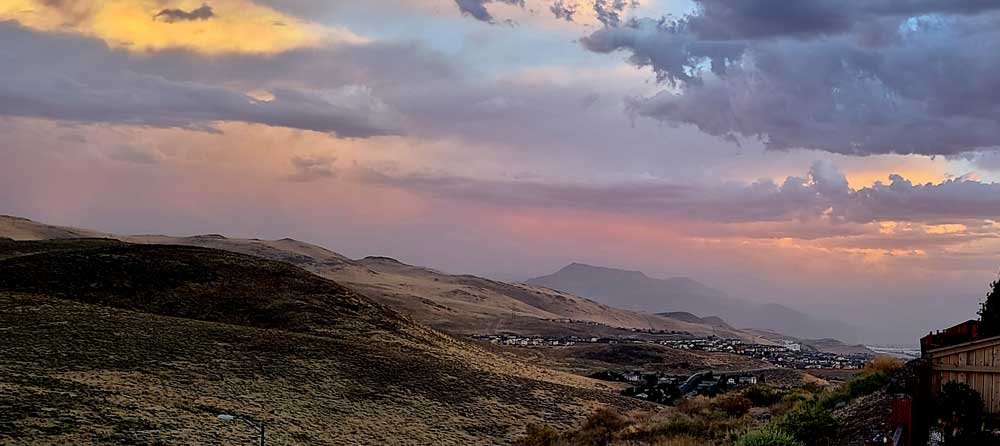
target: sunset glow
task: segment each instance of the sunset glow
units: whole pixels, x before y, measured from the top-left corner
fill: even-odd
[[[935,58],[926,41],[903,27],[887,28],[885,42],[860,44],[856,26],[809,31],[794,36],[753,23],[712,23],[688,2],[649,1],[611,11],[580,1],[571,17],[548,1],[512,2],[161,0],[67,1],[17,0],[0,3],[0,128],[5,136],[0,167],[0,212],[122,233],[221,233],[246,237],[306,239],[352,256],[383,254],[447,271],[519,280],[580,260],[638,269],[657,276],[687,275],[713,281],[729,292],[757,300],[832,311],[839,317],[879,318],[904,300],[915,315],[946,311],[934,300],[947,289],[960,303],[948,317],[968,313],[1000,266],[1000,185],[987,180],[998,173],[996,111],[987,101],[951,115],[958,98],[976,98],[962,83],[893,75]],[[993,73],[996,56],[981,56],[971,42],[995,42],[998,31],[971,27],[980,37],[929,27],[923,31],[956,58],[940,72],[959,67]],[[857,66],[844,54],[879,55],[883,67]],[[695,25],[668,27],[662,17],[688,17]]]

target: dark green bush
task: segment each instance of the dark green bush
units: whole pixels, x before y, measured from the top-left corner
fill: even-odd
[[[795,438],[809,446],[821,446],[826,445],[836,436],[838,425],[830,409],[816,402],[807,402],[787,413],[778,423],[778,428],[790,434]]]
[[[974,389],[963,383],[950,382],[944,385],[938,396],[936,403],[938,424],[944,435],[945,445],[952,446],[978,444],[984,438],[983,427],[985,416],[985,411],[981,397]]]
[[[856,377],[850,381],[842,388],[834,392],[823,395],[819,398],[819,404],[827,409],[836,409],[839,405],[848,403],[852,400],[874,393],[886,387],[889,383],[889,378],[884,374],[877,372],[868,375],[864,375]]]
[[[755,407],[767,407],[775,404],[781,401],[782,397],[788,393],[767,385],[757,384],[747,388],[742,392],[743,396],[750,400],[754,408]]]
[[[885,387],[889,383],[889,378],[884,373],[876,372],[871,374],[851,380],[846,387],[851,400],[873,393]]]
[[[777,430],[760,430],[749,432],[743,435],[736,441],[734,446],[804,446],[804,444],[791,435]]]

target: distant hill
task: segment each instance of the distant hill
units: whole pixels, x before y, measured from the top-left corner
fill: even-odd
[[[0,239],[0,408],[0,444],[249,444],[246,426],[224,423],[215,417],[223,412],[249,415],[266,422],[269,441],[274,444],[413,444],[480,445],[509,444],[528,419],[567,426],[589,413],[594,406],[607,404],[628,411],[644,404],[607,391],[605,384],[500,356],[430,329],[352,290],[283,262],[201,247],[129,244],[107,239],[16,241]]]
[[[0,215],[0,237],[18,240],[36,240],[70,238],[93,237],[106,237],[107,235],[94,231],[83,229],[40,224],[34,221],[24,218],[6,215]]]
[[[682,312],[692,313],[699,316],[716,316],[738,328],[751,328],[772,330],[791,336],[809,338],[822,338],[829,337],[852,340],[856,338],[856,329],[841,322],[814,317],[778,304],[757,304],[731,297],[723,292],[686,277],[664,279],[652,278],[638,271],[631,271],[576,263],[572,263],[553,274],[528,280],[525,283],[551,288],[586,297],[611,306],[666,315]]]
[[[723,325],[694,323],[662,316],[620,309],[569,293],[529,284],[506,283],[469,275],[452,275],[431,269],[406,264],[392,258],[374,256],[354,260],[330,250],[293,239],[269,240],[229,238],[215,234],[184,237],[157,235],[126,236],[103,234],[103,236],[133,243],[186,245],[218,249],[287,262],[350,288],[434,328],[460,334],[493,333],[504,332],[543,335],[617,336],[633,334],[628,329],[649,329],[682,332],[698,335],[749,338],[747,334]],[[58,228],[24,219],[17,219],[18,234],[33,234],[35,239],[44,239],[49,234],[69,235],[74,232],[61,232]],[[15,226],[0,217],[0,237],[7,236],[2,228]],[[97,232],[73,229],[83,234],[102,234]]]
[[[716,316],[700,317],[688,312],[669,312],[665,313],[658,313],[658,315],[687,322],[731,329],[734,329],[721,318]]]

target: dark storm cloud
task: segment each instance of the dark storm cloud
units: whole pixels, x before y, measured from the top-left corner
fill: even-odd
[[[83,122],[93,122],[207,129],[215,121],[238,121],[332,133],[345,137],[367,137],[397,133],[396,114],[366,87],[353,86],[316,90],[273,88],[273,100],[263,101],[250,98],[242,92],[208,83],[172,80],[157,73],[142,73],[126,53],[112,50],[97,40],[31,31],[11,23],[0,23],[0,66],[17,68],[0,71],[0,114],[6,115]]]
[[[215,15],[212,8],[206,4],[204,4],[200,7],[189,11],[185,11],[181,9],[164,9],[155,15],[155,18],[168,22],[207,20],[214,17]]]
[[[477,20],[489,23],[498,23],[488,10],[486,4],[497,2],[524,7],[525,3],[524,0],[454,0],[462,14],[469,16]]]
[[[697,0],[702,12],[689,18],[690,29],[701,37],[717,39],[740,38],[755,38],[779,35],[808,36],[812,35],[838,33],[851,28],[855,21],[854,2],[839,0],[804,0],[800,1],[768,0]]]
[[[706,133],[730,139],[759,138],[771,149],[810,148],[845,154],[909,153],[950,155],[1000,147],[1000,57],[1000,16],[993,11],[1000,7],[997,2],[969,1],[964,2],[884,0],[870,2],[747,0],[699,0],[700,9],[694,15],[677,20],[643,18],[632,20],[622,26],[602,28],[581,40],[584,47],[598,53],[626,52],[633,65],[652,68],[660,80],[675,87],[654,96],[629,99],[631,113],[672,123],[694,125]]]
[[[364,178],[368,181],[416,190],[446,197],[484,202],[506,207],[528,207],[576,209],[699,220],[716,223],[776,222],[785,221],[827,219],[833,223],[865,223],[890,220],[895,221],[926,222],[997,219],[1000,215],[1000,183],[985,183],[965,178],[952,179],[936,184],[915,184],[898,175],[890,175],[888,183],[878,182],[870,187],[851,189],[844,175],[832,163],[816,162],[804,177],[789,176],[780,184],[766,179],[747,185],[695,186],[653,182],[608,185],[556,184],[515,181],[488,181],[453,177],[413,176],[401,177],[374,171],[364,171]]]
[[[808,38],[833,35],[855,31],[873,23],[898,24],[899,20],[924,15],[973,15],[1000,9],[998,2],[990,0],[807,0],[790,2],[782,0],[696,0],[699,12],[685,19],[694,34],[703,39],[755,39],[777,37],[789,37]]]

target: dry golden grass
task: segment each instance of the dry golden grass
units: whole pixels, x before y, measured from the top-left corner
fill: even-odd
[[[888,376],[904,367],[905,363],[900,359],[888,356],[877,356],[865,365],[862,373],[866,374],[881,373]]]
[[[599,389],[595,381],[504,358],[416,323],[335,284],[282,263],[217,251],[182,247],[131,246],[109,241],[18,242],[0,241],[0,444],[246,444],[251,433],[237,425],[223,424],[214,417],[220,413],[240,413],[267,421],[269,438],[276,444],[492,445],[509,443],[528,419],[568,427],[600,405],[629,409],[647,405]]]

